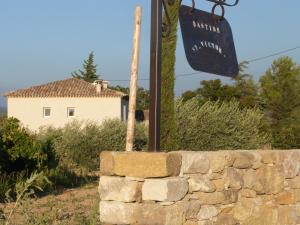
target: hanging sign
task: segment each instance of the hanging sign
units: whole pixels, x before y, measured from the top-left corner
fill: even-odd
[[[232,32],[230,25],[224,17],[223,18],[204,11],[192,8],[188,6],[182,5],[180,8],[180,12],[179,16],[186,57],[191,67],[195,70],[229,77],[233,77],[237,75],[239,70]]]

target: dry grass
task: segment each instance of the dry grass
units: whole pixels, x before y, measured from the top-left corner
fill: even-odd
[[[23,202],[17,209],[12,218],[12,223],[10,224],[17,225],[53,225],[95,225],[100,224],[98,218],[98,211],[99,195],[97,189],[97,184],[92,184],[87,186],[79,188],[66,190],[57,195],[48,195],[41,198],[31,199]],[[6,204],[0,204],[0,213],[3,209],[5,215],[7,215],[14,203],[8,203]],[[0,225],[1,223],[1,217],[0,219]],[[2,221],[3,225],[4,221]]]

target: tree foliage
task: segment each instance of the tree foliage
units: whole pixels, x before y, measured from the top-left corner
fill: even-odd
[[[220,79],[204,81],[201,81],[201,87],[194,91],[189,91],[185,92],[182,96],[184,101],[186,101],[194,97],[198,97],[200,106],[208,101],[226,101],[237,100],[240,104],[240,108],[252,108],[259,105],[258,90],[257,86],[253,80],[251,75],[245,73],[245,69],[247,68],[247,62],[243,62],[239,64],[240,70],[239,74],[233,80],[233,84],[223,84]]]
[[[180,145],[180,149],[191,150],[215,150],[246,149],[254,149],[261,148],[270,141],[268,134],[261,129],[263,125],[263,113],[257,108],[248,109],[248,108],[240,109],[238,101],[222,102],[213,102],[209,101],[200,106],[197,99],[195,98],[186,101],[178,100],[176,107],[176,112],[179,129],[177,131]]]
[[[85,80],[85,81],[89,82],[93,82],[98,79],[99,76],[97,74],[97,65],[94,64],[94,54],[95,53],[91,52],[88,57],[88,59],[84,60],[83,66],[83,70],[79,70],[78,72],[74,72],[72,73],[72,77]]]
[[[177,38],[177,32],[179,5],[180,0],[176,0],[174,5],[170,6],[168,10],[170,17],[170,23],[171,27],[169,27],[170,33],[163,38],[162,45],[162,68],[161,91],[161,138],[160,136],[161,149],[173,149],[177,147],[176,140],[176,126],[174,106],[174,100],[175,96],[174,92],[175,76],[176,48]],[[165,14],[163,19],[164,23],[168,25],[166,16]]]
[[[146,89],[142,87],[138,87],[137,89],[136,110],[148,110],[150,105],[150,94],[149,90]],[[130,90],[129,89],[128,87],[123,87],[119,85],[115,86],[111,86],[108,88],[115,90],[120,91],[129,95]]]
[[[1,155],[0,164],[0,169],[4,170],[8,172],[25,170],[26,169],[30,171],[41,167],[46,160],[47,156],[41,149],[41,145],[36,139],[36,137],[20,125],[19,119],[13,118],[9,118],[1,123],[0,130],[0,157]]]
[[[277,148],[291,148],[300,147],[300,137],[299,133],[300,127],[299,120],[300,122],[300,68],[290,57],[283,57],[274,61],[270,69],[261,77],[260,81],[261,91],[260,95],[262,100],[263,107],[270,124],[272,135],[273,133],[273,145]]]
[[[118,119],[105,120],[100,126],[92,122],[74,121],[61,129],[47,128],[43,128],[46,130],[40,132],[40,139],[47,143],[47,140],[51,142],[46,145],[50,146],[57,157],[59,162],[59,166],[74,171],[81,169],[87,171],[94,171],[98,169],[99,163],[99,153],[104,150],[109,151],[123,151],[125,148],[127,127],[126,124]],[[136,127],[134,146],[134,150],[141,150],[147,148],[147,130],[145,126],[138,123]]]

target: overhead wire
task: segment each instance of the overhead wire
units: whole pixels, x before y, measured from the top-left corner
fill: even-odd
[[[250,60],[246,60],[246,62],[250,63],[263,60],[268,58],[276,56],[289,52],[293,51],[300,48],[300,46],[296,46],[296,47],[280,51],[269,55],[256,58]]]
[[[293,51],[300,49],[300,46],[296,46],[296,47],[291,48],[276,52],[268,55],[255,58],[248,60],[244,60],[244,62],[251,63],[263,60],[276,56]],[[176,77],[177,78],[183,77],[196,75],[198,74],[205,73],[200,71],[199,72],[185,73],[181,74],[177,74]],[[128,82],[131,80],[129,79],[119,79],[121,80],[115,79],[117,80],[113,79],[115,80],[109,80],[107,81],[114,82]],[[148,78],[140,78],[137,80],[142,81],[147,81],[150,79]]]

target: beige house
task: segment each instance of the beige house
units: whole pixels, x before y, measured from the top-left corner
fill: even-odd
[[[46,126],[50,125],[56,127],[61,127],[73,120],[95,121],[100,123],[106,119],[117,118],[123,120],[127,120],[128,104],[128,96],[124,93],[109,89],[107,81],[99,80],[91,83],[75,78],[70,78],[24,89],[22,89],[4,94],[7,98],[7,111],[8,117],[14,117],[19,119],[23,125],[36,132],[41,126]]]

